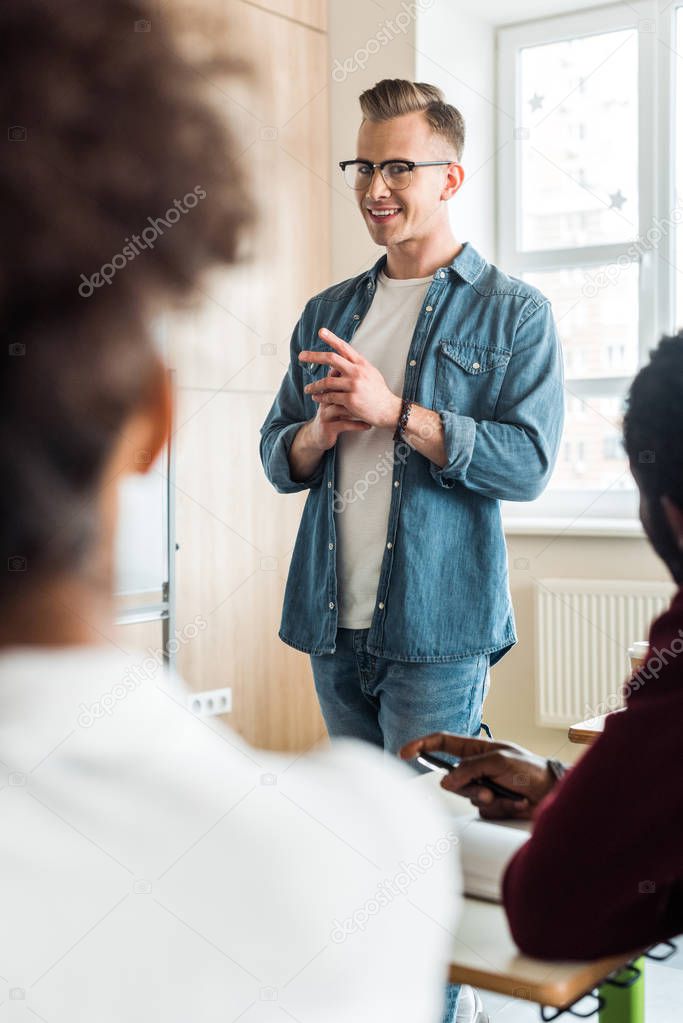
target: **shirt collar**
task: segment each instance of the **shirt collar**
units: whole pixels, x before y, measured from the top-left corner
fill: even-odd
[[[443,281],[455,274],[467,283],[471,285],[477,280],[486,265],[486,261],[469,242],[464,242],[460,251],[448,266],[437,268],[434,273],[434,278],[438,280],[440,273],[444,273]],[[371,268],[361,275],[360,281],[361,285],[374,289],[377,283],[377,278],[380,272],[385,266],[387,259],[385,252]]]
[[[467,283],[471,285],[478,279],[486,265],[486,261],[469,242],[465,242],[461,250],[451,263],[448,269],[457,274]]]

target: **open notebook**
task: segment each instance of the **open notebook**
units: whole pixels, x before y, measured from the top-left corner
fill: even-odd
[[[532,826],[531,822],[517,821],[493,822],[483,821],[467,798],[446,791],[439,786],[443,776],[442,772],[430,772],[422,775],[412,783],[428,788],[441,799],[450,817],[453,831],[457,834],[461,859],[465,895],[497,902],[502,902],[502,880],[507,864],[517,850],[529,837]]]
[[[514,854],[529,838],[530,824],[518,822],[501,823],[485,821],[475,816],[455,816],[452,825],[458,836],[465,894],[471,896],[497,902],[502,901],[502,880],[506,866]]]

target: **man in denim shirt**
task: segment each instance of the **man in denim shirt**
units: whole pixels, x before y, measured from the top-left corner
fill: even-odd
[[[309,490],[290,568],[279,635],[284,642],[310,654],[318,696],[330,736],[354,735],[395,752],[409,739],[437,730],[478,734],[489,669],[516,641],[499,501],[530,501],[541,493],[552,473],[563,425],[563,374],[560,348],[549,302],[538,290],[490,265],[469,243],[459,244],[451,231],[446,203],[462,185],[463,120],[435,87],[387,79],[362,95],[358,158],[342,165],[346,183],[353,189],[372,238],[388,250],[371,269],[310,299],[292,335],[289,368],[261,430],[260,453],[266,476],[280,494]]]

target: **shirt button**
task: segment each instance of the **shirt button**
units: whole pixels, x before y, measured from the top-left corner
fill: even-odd
[[[474,362],[472,365],[472,369],[477,370],[480,368],[480,363],[478,362]]]
[[[391,542],[388,542],[386,546],[387,546],[387,549],[391,549],[393,545],[392,544]]]
[[[329,606],[329,609],[334,609],[335,605],[333,602],[330,602],[328,606]]]
[[[330,542],[328,545],[329,550],[333,550],[334,548],[334,544]]]
[[[332,487],[332,482],[330,481],[329,480],[327,485],[329,489],[330,488]]]
[[[426,308],[426,312],[431,312],[433,311],[433,307],[430,305],[429,304]]]
[[[416,365],[416,360],[412,359],[409,363],[410,366],[413,367]]]
[[[359,314],[354,314],[353,316],[353,320],[357,321],[357,320],[361,319],[360,318]]]
[[[397,480],[395,481],[394,482],[394,487],[398,487],[399,485],[399,481]]]
[[[438,275],[439,278],[444,278],[445,274],[443,271],[440,271]]]
[[[381,601],[378,605],[379,609],[384,609],[384,603],[382,602]]]

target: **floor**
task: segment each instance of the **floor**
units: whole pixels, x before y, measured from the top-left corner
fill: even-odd
[[[678,951],[666,964],[658,964],[647,961],[645,981],[645,1023],[680,1023],[683,1018],[683,938],[677,939]],[[533,1004],[482,991],[481,995],[490,1018],[490,1023],[539,1023],[541,1018],[539,1007]],[[573,1017],[567,1014],[559,1018],[570,1023]]]

